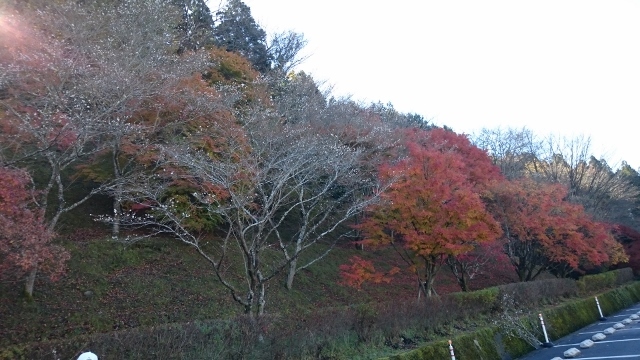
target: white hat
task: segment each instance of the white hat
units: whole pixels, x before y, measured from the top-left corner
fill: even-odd
[[[98,360],[98,359],[97,355],[91,352],[85,352],[80,355],[77,360]]]

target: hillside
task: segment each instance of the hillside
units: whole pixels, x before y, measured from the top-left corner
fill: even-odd
[[[97,333],[110,333],[124,330],[149,328],[165,325],[228,319],[243,315],[243,308],[233,301],[203,260],[190,248],[172,239],[156,238],[128,246],[109,240],[107,229],[97,227],[77,230],[60,238],[61,244],[71,252],[68,273],[55,284],[44,278],[38,278],[33,301],[28,301],[21,294],[22,283],[0,283],[0,348],[12,345],[62,340]],[[285,290],[283,277],[268,287],[267,316],[284,316],[304,320],[318,311],[344,308],[367,303],[412,303],[416,301],[417,287],[412,281],[405,282],[400,279],[389,284],[366,286],[357,291],[339,284],[338,267],[354,254],[372,258],[383,256],[391,265],[402,261],[389,251],[365,253],[346,243],[334,251],[323,261],[299,275],[292,290]],[[437,292],[444,294],[459,289],[452,277],[444,275],[436,285]],[[472,284],[479,287],[495,283],[496,279],[484,279]]]
[[[1,346],[12,344],[62,338],[70,336],[198,320],[221,319],[234,317],[243,313],[242,307],[231,299],[207,265],[191,248],[171,239],[159,238],[128,246],[110,241],[104,230],[81,229],[62,239],[62,243],[72,254],[68,272],[60,281],[53,283],[44,278],[38,280],[34,300],[30,302],[21,296],[21,283],[1,283],[0,314],[3,320],[0,330]],[[370,302],[416,298],[416,285],[395,282],[392,286],[370,286],[356,292],[349,288],[338,285],[338,266],[359,250],[344,247],[332,252],[330,257],[301,274],[291,291],[285,290],[283,277],[268,287],[268,314],[302,314],[320,307],[338,307]],[[440,287],[444,292],[456,289],[444,279]]]
[[[272,340],[261,350],[249,318],[242,315],[242,307],[233,302],[191,249],[171,239],[155,239],[129,247],[109,241],[100,230],[82,230],[63,238],[64,245],[71,250],[74,258],[67,275],[57,283],[39,279],[34,300],[29,302],[19,295],[20,284],[0,283],[0,314],[3,320],[0,330],[0,359],[20,358],[20,353],[42,356],[54,350],[62,357],[72,357],[83,350],[96,350],[105,359],[149,359],[148,348],[156,349],[157,358],[177,359],[189,354],[193,358],[210,358],[212,351],[227,354],[221,358],[237,358],[245,351],[259,351],[266,360],[281,351],[283,358],[369,359],[405,351],[426,342],[482,327],[498,314],[494,298],[513,291],[523,310],[562,302],[576,294],[576,282],[568,279],[551,279],[513,285],[497,292],[480,291],[457,297],[416,301],[416,285],[411,282],[367,286],[358,291],[338,285],[337,267],[355,253],[366,256],[362,251],[350,247],[337,249],[321,264],[300,275],[293,290],[286,290],[282,279],[268,289],[270,306],[264,318],[259,322]],[[622,274],[584,281],[590,292],[628,281],[631,271]],[[441,296],[459,289],[451,275],[442,274],[436,287]],[[509,279],[481,278],[473,285],[484,288],[492,283],[501,283]],[[393,263],[393,253],[377,252],[372,257],[383,256]],[[300,335],[299,330],[310,337],[305,341],[291,344]],[[316,348],[317,356],[310,355]]]
[[[607,270],[638,265],[640,174],[625,163],[618,170],[590,154],[589,141],[578,139],[537,138],[527,129],[487,130],[475,135],[459,134],[446,127],[435,126],[419,114],[398,112],[391,104],[365,104],[334,95],[312,76],[296,70],[305,36],[289,31],[267,37],[241,0],[229,0],[212,16],[203,1],[108,0],[96,2],[28,0],[0,4],[0,348],[6,349],[5,357],[69,356],[92,345],[112,357],[142,358],[144,349],[155,349],[159,358],[354,358],[368,348],[364,358],[402,351],[434,339],[485,325],[504,308],[502,299],[515,291],[529,296],[519,299],[518,310],[559,303],[584,292],[576,279],[601,272],[607,286],[632,277],[632,269],[614,273]]]

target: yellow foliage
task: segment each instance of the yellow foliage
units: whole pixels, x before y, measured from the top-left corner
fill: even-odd
[[[224,85],[233,86],[240,91],[241,97],[236,103],[236,106],[244,106],[253,103],[260,103],[267,106],[270,102],[270,98],[267,86],[259,81],[259,73],[253,67],[249,60],[237,53],[227,51],[213,46],[209,51],[209,56],[212,66],[202,75],[206,82],[212,87]]]

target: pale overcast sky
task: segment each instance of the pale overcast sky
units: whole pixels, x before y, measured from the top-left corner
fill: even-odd
[[[640,167],[639,133],[640,115],[640,1],[538,0],[429,1],[401,0],[244,0],[256,20],[269,34],[290,29],[304,34],[309,43],[304,53],[311,56],[298,68],[333,86],[336,96],[351,94],[355,100],[391,102],[398,111],[419,113],[439,125],[446,125],[461,133],[473,133],[484,127],[527,127],[539,134],[584,135],[592,138],[594,156],[605,156],[613,166],[625,159],[634,169]],[[210,0],[212,7],[217,8],[220,0]]]

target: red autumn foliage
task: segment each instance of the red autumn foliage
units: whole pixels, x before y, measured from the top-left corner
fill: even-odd
[[[485,209],[482,199],[476,191],[476,184],[469,176],[469,169],[475,166],[493,166],[488,158],[473,165],[466,162],[462,149],[472,144],[464,142],[465,137],[446,136],[437,129],[436,133],[411,130],[408,134],[407,150],[409,156],[394,164],[388,164],[379,168],[379,176],[384,183],[394,180],[393,184],[382,197],[383,201],[368,210],[368,217],[356,227],[366,236],[362,243],[374,247],[393,246],[402,254],[411,271],[418,279],[425,294],[432,295],[435,276],[447,258],[472,251],[477,244],[494,241],[500,234],[499,226]],[[380,276],[380,274],[372,275],[373,267],[365,267],[367,271],[360,274],[361,278]],[[343,271],[343,278],[355,276]],[[429,141],[431,134],[434,134],[433,147]],[[447,141],[436,141],[442,137],[446,137]]]
[[[34,195],[30,188],[31,179],[25,171],[1,167],[0,173],[0,278],[7,279],[20,279],[37,267],[41,273],[47,274],[51,280],[57,280],[65,271],[65,265],[70,256],[68,252],[61,247],[51,244],[53,233],[46,228],[43,211],[34,206]]]
[[[633,269],[636,274],[640,273],[640,232],[628,226],[618,224],[611,226],[611,231],[616,240],[621,243],[629,257],[627,264]]]
[[[452,256],[447,259],[447,264],[458,283],[462,291],[467,291],[471,290],[470,281],[482,277],[486,281],[498,284],[505,282],[509,282],[505,272],[513,273],[512,266],[504,251],[502,243],[496,241],[476,244],[473,250],[467,253],[460,254],[456,256]]]
[[[468,181],[479,191],[484,190],[488,185],[494,181],[503,179],[503,176],[497,166],[494,166],[486,151],[479,148],[471,143],[469,139],[466,135],[439,128],[435,128],[427,132],[416,130],[410,130],[405,134],[409,140],[428,148],[443,152],[453,152],[461,156],[462,163],[461,172],[464,173]]]
[[[626,258],[624,251],[602,224],[595,221],[587,214],[581,206],[567,202],[567,190],[562,185],[541,183],[529,179],[523,179],[496,183],[491,190],[490,208],[495,217],[501,224],[504,231],[503,239],[507,253],[521,281],[533,280],[544,271],[550,270],[561,276],[593,266],[618,263]]]
[[[394,267],[386,273],[377,271],[372,261],[363,259],[358,256],[354,256],[349,260],[351,264],[344,264],[339,266],[342,277],[341,284],[356,288],[357,289],[361,289],[362,285],[367,282],[374,283],[387,283],[391,282],[393,275],[397,274],[401,269]]]

